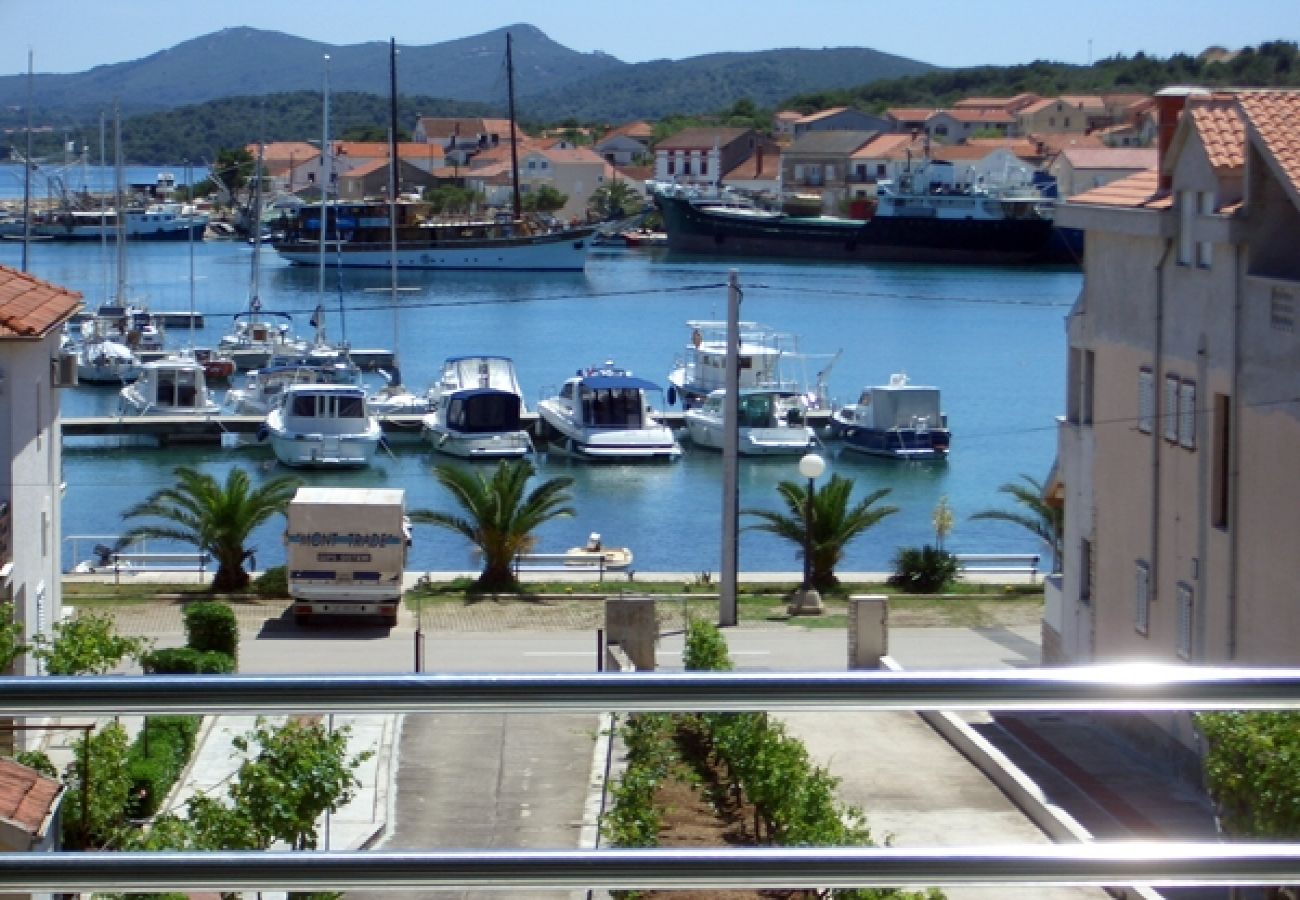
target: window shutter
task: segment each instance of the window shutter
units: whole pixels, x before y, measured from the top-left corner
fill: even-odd
[[[1196,386],[1194,382],[1185,381],[1180,385],[1178,416],[1178,437],[1180,445],[1188,449],[1195,449],[1196,409]]]
[[[1167,375],[1164,382],[1164,392],[1161,413],[1163,424],[1163,435],[1166,440],[1175,443],[1178,439],[1178,406],[1180,382],[1177,375]]]
[[[1137,561],[1135,569],[1135,629],[1142,635],[1148,634],[1149,624],[1150,596],[1150,577],[1149,566],[1144,561]]]
[[[1151,433],[1154,426],[1154,377],[1151,369],[1144,368],[1139,371],[1138,385],[1139,391],[1138,429],[1145,433]]]
[[[1180,657],[1187,659],[1191,657],[1192,641],[1192,626],[1194,603],[1194,596],[1192,588],[1184,583],[1179,583],[1177,591],[1178,620],[1177,625],[1177,651]]]

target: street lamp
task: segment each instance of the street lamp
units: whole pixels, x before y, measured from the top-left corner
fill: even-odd
[[[819,615],[824,611],[819,593],[813,585],[812,563],[814,494],[816,489],[816,479],[824,473],[826,466],[825,460],[818,454],[809,452],[800,459],[798,466],[800,474],[808,480],[808,489],[805,504],[803,578],[801,586],[788,610],[791,615]]]

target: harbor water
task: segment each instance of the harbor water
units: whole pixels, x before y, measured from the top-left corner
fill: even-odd
[[[325,270],[323,290],[317,269],[291,267],[263,247],[260,292],[263,309],[291,312],[304,335],[314,310],[323,309],[328,335],[359,348],[382,347],[398,351],[404,383],[425,390],[446,356],[489,352],[514,357],[530,410],[577,369],[610,360],[660,384],[690,341],[687,319],[725,319],[728,270],[737,269],[743,293],[741,317],[798,335],[800,350],[827,357],[807,363],[810,377],[842,349],[826,380],[836,403],[854,402],[864,386],[887,383],[892,373],[906,373],[913,383],[939,386],[953,437],[952,455],[943,463],[908,463],[864,457],[827,444],[828,472],[855,480],[855,498],[882,487],[899,511],[847,546],[840,571],[886,571],[897,548],[934,542],[932,511],[945,496],[956,518],[947,549],[970,553],[1041,553],[1033,535],[1002,522],[969,520],[971,513],[991,507],[1014,508],[997,486],[1026,474],[1042,479],[1054,461],[1057,416],[1063,412],[1066,315],[1081,287],[1078,271],[869,264],[761,263],[679,257],[660,251],[595,250],[582,274],[403,272],[395,294],[387,270]],[[549,523],[538,532],[537,552],[561,552],[599,531],[607,545],[631,547],[637,570],[700,573],[720,569],[721,463],[718,454],[685,445],[687,454],[675,465],[595,465],[538,455],[540,476],[570,475],[576,517]],[[120,535],[123,511],[172,480],[174,466],[196,466],[222,479],[232,466],[245,467],[257,480],[284,473],[267,446],[170,448],[89,446],[65,441],[63,517],[64,535]],[[249,303],[252,247],[244,241],[130,244],[128,256],[129,294],[154,310],[203,312],[205,325],[193,333],[171,328],[168,346],[213,345]],[[435,465],[480,465],[438,456],[418,442],[394,441],[369,470],[295,473],[308,483],[405,488],[410,508],[456,509],[433,475]],[[91,309],[110,296],[114,249],[44,242],[30,247],[31,273],[81,292]],[[414,535],[410,569],[442,571],[475,568],[469,546],[456,534],[421,525]],[[780,508],[776,484],[798,479],[797,458],[741,461],[741,508]],[[798,571],[798,548],[762,532],[744,530],[740,539],[741,572]],[[115,413],[116,390],[84,386],[61,392],[62,411],[69,416]],[[258,568],[282,563],[281,521],[262,527],[253,538]],[[22,247],[0,241],[0,264],[18,267]],[[65,568],[78,561],[65,543]]]

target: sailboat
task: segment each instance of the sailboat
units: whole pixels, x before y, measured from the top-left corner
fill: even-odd
[[[507,33],[506,56],[509,104],[512,193],[512,213],[491,217],[450,221],[433,218],[428,203],[406,201],[372,201],[327,204],[333,215],[322,216],[320,203],[301,206],[274,248],[284,258],[295,265],[324,266],[324,244],[335,250],[338,266],[380,268],[395,265],[401,269],[523,271],[583,271],[595,227],[583,226],[547,227],[529,220],[523,216],[516,140],[512,42]],[[395,151],[390,158],[391,167],[401,166]],[[395,242],[389,239],[395,230]]]
[[[141,374],[141,361],[128,343],[129,323],[126,314],[126,242],[120,232],[116,244],[116,304],[103,304],[97,314],[84,321],[81,326],[81,338],[76,351],[78,381],[90,384],[127,384]],[[120,119],[115,110],[115,191],[120,205],[122,186],[120,139]],[[101,162],[103,154],[103,122],[101,116]],[[122,222],[119,217],[115,225],[121,232]]]

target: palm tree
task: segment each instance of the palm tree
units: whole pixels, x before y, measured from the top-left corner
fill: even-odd
[[[1052,557],[1052,573],[1060,573],[1063,562],[1064,512],[1063,506],[1046,501],[1044,485],[1028,474],[1020,474],[1020,478],[1025,484],[1011,482],[1002,484],[997,490],[1009,495],[1022,507],[1023,511],[989,509],[972,514],[970,519],[987,519],[1011,522],[1033,533],[1050,549]]]
[[[526,484],[537,471],[528,460],[501,461],[490,477],[451,465],[438,465],[434,477],[448,490],[464,512],[463,516],[435,510],[413,510],[409,516],[412,523],[434,525],[458,532],[479,548],[483,555],[484,567],[476,586],[483,591],[509,591],[519,588],[513,567],[514,556],[529,550],[535,542],[534,531],[548,520],[576,515],[567,489],[575,482],[572,477],[565,476],[548,479],[525,495]]]
[[[638,209],[644,202],[640,194],[627,182],[620,179],[616,179],[600,185],[593,193],[589,200],[589,207],[602,218],[608,220],[619,219],[627,216]]]
[[[900,511],[896,506],[874,506],[892,490],[881,487],[850,508],[850,497],[854,484],[853,480],[835,475],[820,489],[814,489],[811,531],[811,574],[813,586],[819,590],[825,590],[839,584],[834,570],[849,542],[888,516]],[[794,543],[802,550],[805,545],[805,522],[808,494],[807,487],[796,482],[783,481],[776,487],[788,510],[788,514],[775,511],[750,509],[742,512],[762,520],[762,524],[752,525],[748,529],[771,532]]]
[[[124,518],[155,517],[171,524],[143,524],[132,528],[119,540],[120,547],[144,537],[171,540],[195,546],[199,551],[209,553],[217,560],[218,568],[211,587],[214,592],[238,591],[247,586],[250,577],[242,566],[254,553],[244,545],[252,531],[276,514],[284,512],[299,483],[297,479],[287,476],[277,477],[254,489],[246,472],[240,468],[231,469],[223,486],[213,476],[182,465],[173,470],[178,484],[157,491],[122,514]]]

